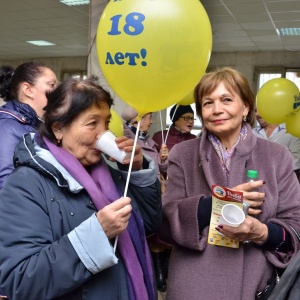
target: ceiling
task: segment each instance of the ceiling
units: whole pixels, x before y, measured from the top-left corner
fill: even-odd
[[[59,2],[59,0],[2,0],[0,12],[0,60],[4,60],[27,59],[43,57],[61,57],[86,56],[88,52],[89,14],[89,5],[68,6]],[[44,40],[56,44],[56,46],[40,47],[25,42],[29,40]]]
[[[57,0],[2,0],[0,14],[0,60],[8,60],[29,59],[43,57],[62,57],[87,56],[88,52],[89,16],[89,5],[69,6],[62,4]],[[300,27],[300,0],[201,0],[211,21],[213,33],[213,52],[259,51],[300,51],[300,36],[284,37],[277,35],[276,28],[291,27]],[[53,42],[57,46],[41,47],[28,44],[26,40],[42,40]],[[101,3],[105,3],[109,0],[95,0]]]
[[[213,51],[219,52],[238,51],[300,51],[300,36],[286,37],[288,36],[278,36],[275,28],[300,28],[300,0],[201,0],[202,3],[206,10],[211,22],[213,31]]]

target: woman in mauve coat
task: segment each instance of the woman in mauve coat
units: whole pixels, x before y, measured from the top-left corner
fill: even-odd
[[[257,293],[265,288],[275,268],[286,268],[292,258],[300,248],[299,243],[291,227],[300,232],[300,188],[293,167],[293,158],[286,147],[253,136],[251,127],[255,119],[255,100],[246,78],[236,70],[229,68],[224,68],[204,75],[195,89],[196,109],[204,127],[202,135],[198,138],[175,145],[169,156],[168,179],[163,197],[163,213],[169,224],[169,231],[163,232],[174,245],[170,260],[167,296],[167,300],[232,299],[247,300],[254,299]],[[211,209],[211,189],[214,184],[243,191],[243,200],[250,203],[249,213],[244,222],[238,227],[232,227],[221,224],[215,228],[226,236],[241,241],[238,249],[216,246],[207,243]],[[257,169],[260,180],[246,183],[247,169]],[[259,187],[259,192],[250,190]]]

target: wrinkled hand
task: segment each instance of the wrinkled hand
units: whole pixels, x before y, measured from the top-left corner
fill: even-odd
[[[133,150],[134,140],[132,139],[128,139],[127,137],[123,136],[121,137],[119,137],[115,140],[117,144],[119,149],[123,149],[126,152],[132,152]],[[138,170],[142,169],[143,157],[142,151],[139,145],[137,143],[134,155],[133,163],[132,168],[134,170]],[[130,158],[124,160],[123,164],[129,164],[130,162]]]
[[[97,218],[103,229],[108,238],[111,239],[117,236],[121,233],[127,228],[129,220],[132,207],[130,203],[131,199],[127,197],[121,197],[121,198],[106,206],[97,213]]]
[[[168,157],[169,153],[169,151],[166,144],[162,144],[159,154],[160,154],[160,158],[163,163]]]
[[[266,194],[262,192],[252,191],[251,190],[260,188],[260,187],[264,185],[264,181],[262,180],[256,180],[258,181],[249,182],[241,184],[233,188],[231,188],[232,190],[239,191],[243,192],[243,201],[248,202],[250,205],[249,212],[247,212],[251,215],[257,215],[261,213],[262,211],[260,208],[264,201],[265,195]]]
[[[234,227],[226,225],[221,224],[216,227],[216,231],[217,230],[221,233],[230,238],[238,240],[242,242],[245,241],[250,241],[255,243],[260,244],[264,243],[268,236],[268,229],[266,225],[262,223],[257,219],[250,216],[247,216],[242,224],[241,223],[238,227]]]

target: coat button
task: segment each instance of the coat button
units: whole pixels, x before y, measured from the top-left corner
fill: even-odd
[[[69,214],[72,216],[74,216],[74,213],[72,212]]]
[[[54,202],[56,200],[53,198],[51,198],[51,202]]]

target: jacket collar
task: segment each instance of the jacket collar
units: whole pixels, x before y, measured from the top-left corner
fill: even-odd
[[[184,132],[184,133],[180,131],[172,124],[170,128],[169,134],[174,136],[178,136],[185,137],[191,135],[191,133],[189,132]]]
[[[59,164],[50,151],[40,146],[35,140],[35,133],[26,133],[22,138],[20,142],[17,146],[15,153],[14,160],[15,167],[20,166],[27,166],[35,169],[42,173],[43,173],[54,178],[57,183],[60,187],[67,187],[71,192],[76,193],[80,192],[83,188],[69,173],[64,167]]]
[[[25,103],[21,102],[17,100],[11,100],[1,107],[1,109],[6,111],[8,112],[12,112],[16,117],[20,119],[25,123],[34,127],[37,128],[41,121],[38,117],[35,111],[32,107]]]
[[[247,167],[249,157],[255,147],[258,138],[252,133],[252,129],[250,125],[246,123],[247,129],[247,137],[239,142],[236,147],[233,155],[231,159],[230,170],[234,170],[239,173],[234,176],[229,175],[229,181],[227,180],[226,175],[220,168],[220,162],[215,150],[208,139],[207,135],[208,131],[204,128],[201,135],[200,139],[199,154],[200,160],[200,164],[202,167],[209,185],[211,186],[216,183],[221,184],[226,184],[226,186],[235,186],[233,181],[237,178],[242,179],[246,171],[245,170]]]

